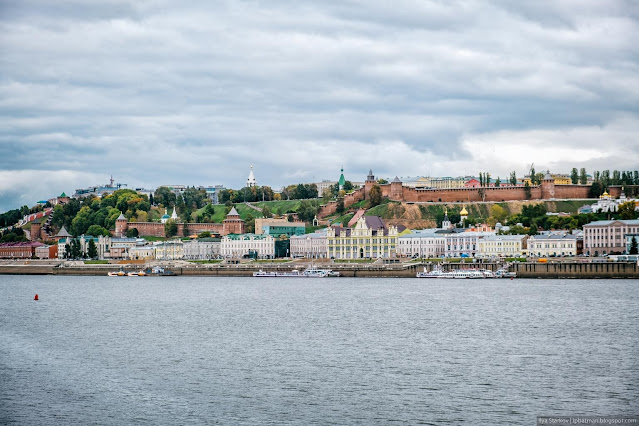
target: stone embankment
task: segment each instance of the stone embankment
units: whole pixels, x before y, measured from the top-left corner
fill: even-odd
[[[513,263],[508,270],[516,272],[518,278],[639,278],[639,264],[628,262],[584,263],[580,262],[562,262],[542,264],[541,263]],[[110,271],[116,271],[121,268],[126,272],[137,271],[146,267],[138,264],[124,265],[85,265],[77,264],[70,266],[57,262],[28,262],[21,261],[0,263],[0,274],[29,275],[91,275],[96,276],[105,275]],[[308,265],[300,264],[189,264],[185,262],[163,266],[177,275],[194,276],[250,276],[258,270],[271,271],[290,271],[294,269],[302,270]],[[322,268],[338,271],[342,277],[363,277],[414,278],[418,271],[432,270],[434,263],[378,264],[345,264],[335,263],[320,266]],[[494,270],[502,266],[496,263],[472,264],[447,263],[442,265],[444,270],[478,267]]]

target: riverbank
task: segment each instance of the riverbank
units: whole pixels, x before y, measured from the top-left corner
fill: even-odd
[[[518,278],[579,278],[583,279],[598,278],[639,278],[639,266],[635,263],[623,262],[590,263],[574,262],[548,263],[544,264],[528,262],[510,264],[508,270],[516,273]],[[129,264],[104,264],[92,265],[68,264],[64,262],[52,262],[40,263],[32,261],[19,261],[0,264],[0,274],[13,275],[75,275],[100,276],[121,269],[128,273],[149,267],[151,265]],[[271,271],[290,271],[294,269],[303,270],[308,264],[297,263],[285,264],[190,264],[186,262],[161,264],[178,276],[250,276],[258,270]],[[432,270],[433,263],[402,263],[398,264],[334,264],[322,265],[322,268],[338,271],[342,277],[415,278],[417,271]],[[450,263],[441,265],[446,270],[475,267],[474,265]],[[483,263],[480,267],[492,270],[498,269],[503,265],[496,263]]]

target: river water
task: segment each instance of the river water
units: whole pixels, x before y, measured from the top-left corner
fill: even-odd
[[[538,415],[587,415],[638,414],[639,396],[639,280],[475,280],[247,278],[207,277],[123,277],[0,276],[0,424],[168,424],[447,424],[534,425]]]

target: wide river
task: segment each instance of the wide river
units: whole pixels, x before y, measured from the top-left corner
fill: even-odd
[[[149,424],[417,424],[535,425],[537,415],[627,415],[639,412],[639,280],[466,280],[177,277],[123,277],[0,276],[0,424],[103,424],[108,425]]]

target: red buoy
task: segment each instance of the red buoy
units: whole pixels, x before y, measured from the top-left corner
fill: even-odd
[[[35,294],[34,300],[38,301],[39,299],[38,294]]]

